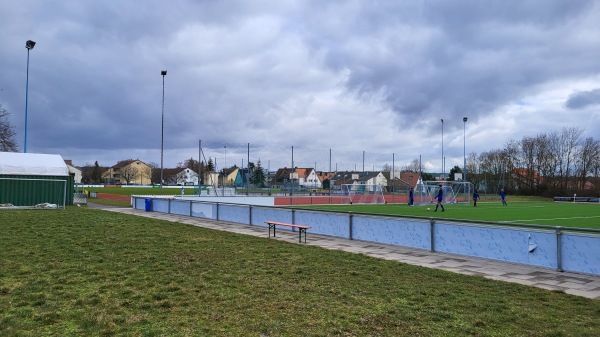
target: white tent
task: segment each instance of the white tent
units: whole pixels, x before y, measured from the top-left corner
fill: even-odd
[[[13,152],[0,152],[0,175],[26,175],[49,176],[69,176],[69,170],[63,159],[60,155],[54,154],[17,153]]]

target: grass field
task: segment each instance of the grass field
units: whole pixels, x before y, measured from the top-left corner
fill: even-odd
[[[304,208],[384,214],[391,214],[465,220],[480,220],[487,221],[583,228],[600,229],[600,204],[555,203],[549,199],[534,197],[510,196],[508,200],[509,206],[503,207],[497,196],[483,196],[482,200],[489,200],[480,202],[477,208],[463,205],[446,205],[446,212],[433,212],[435,205],[410,207],[404,204],[372,205],[325,205],[301,206],[297,208]],[[123,195],[179,195],[182,191],[177,188],[136,188],[121,187],[117,188],[89,188],[90,191]],[[90,201],[109,205],[128,207],[129,203],[111,201],[99,199],[90,199]],[[193,195],[194,189],[190,187],[185,189],[185,195]]]
[[[348,253],[195,227],[186,225],[86,208],[69,207],[65,210],[0,210],[0,336],[385,336],[597,336],[600,329],[600,301],[532,287],[430,269]]]
[[[504,206],[499,202],[479,202],[477,207],[453,204],[454,205],[445,205],[446,212],[441,212],[441,208],[435,213],[435,204],[428,206],[419,206],[411,207],[407,205],[329,205],[299,206],[303,208],[383,214],[391,214],[465,220],[478,220],[500,222],[543,225],[600,229],[600,204],[585,204],[542,202],[510,202],[508,206]],[[432,209],[427,212],[427,208]]]

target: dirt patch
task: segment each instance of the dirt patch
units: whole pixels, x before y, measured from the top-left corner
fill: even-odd
[[[98,198],[101,199],[106,199],[119,201],[130,202],[131,200],[131,196],[113,194],[103,193],[98,193]]]

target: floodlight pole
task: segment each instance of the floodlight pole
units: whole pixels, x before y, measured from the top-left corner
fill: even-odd
[[[160,187],[162,188],[164,180],[163,175],[163,163],[164,141],[164,102],[165,84],[164,86],[165,80],[165,76],[167,75],[167,71],[162,69],[161,74],[163,79],[162,84],[162,109],[161,130],[161,166]]]
[[[466,183],[467,179],[467,175],[466,156],[466,123],[468,118],[464,116],[463,121],[464,122],[463,125],[464,125],[463,130],[464,152],[464,155],[463,153],[464,159],[464,171],[463,178]]]
[[[28,114],[28,84],[29,62],[29,54],[30,50],[34,48],[36,42],[32,41],[33,40],[28,40],[27,42],[26,40],[27,58],[26,83],[26,100],[25,113],[25,117],[24,144],[24,153],[27,153],[27,136]]]
[[[445,120],[441,119],[442,127],[442,170],[443,176],[445,173],[445,168],[444,149],[443,147],[444,143],[444,121]]]

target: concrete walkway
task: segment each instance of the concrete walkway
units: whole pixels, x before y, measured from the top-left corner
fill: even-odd
[[[378,258],[398,261],[404,263],[469,275],[477,275],[491,279],[517,283],[546,289],[563,291],[568,294],[595,299],[600,299],[600,276],[555,271],[548,269],[517,264],[444,253],[437,253],[424,250],[392,245],[313,234],[308,231],[307,242],[303,244],[344,251],[352,253],[359,253]],[[268,238],[268,231],[267,227],[252,226],[200,218],[139,210],[131,208],[118,208],[92,204],[88,206],[92,208],[99,208],[109,211],[163,220],[236,233]],[[275,239],[292,243],[298,244],[298,233],[287,230],[279,230]]]

